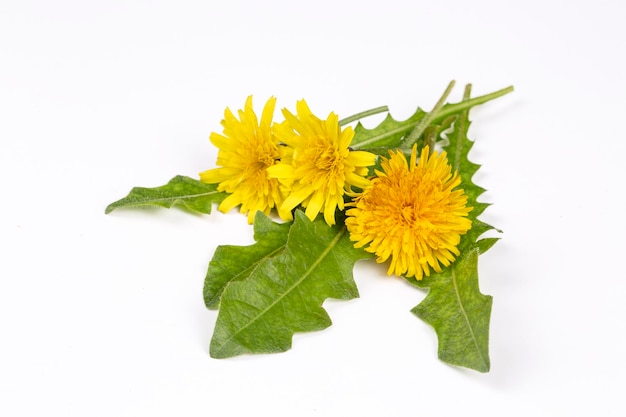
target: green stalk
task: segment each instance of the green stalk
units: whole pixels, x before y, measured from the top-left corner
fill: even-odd
[[[461,162],[463,151],[463,146],[456,146],[454,150],[454,154],[450,156],[449,160],[452,165],[454,170],[458,172],[460,170]],[[457,127],[459,132],[463,132],[467,131],[467,123],[469,123],[469,119],[466,112],[470,110],[465,110],[463,115],[460,116],[456,123],[460,123]],[[463,101],[469,101],[471,96],[472,84],[466,84],[463,96]]]
[[[388,106],[381,106],[376,108],[364,111],[340,120],[338,122],[340,126],[343,126],[354,121],[373,115],[384,112],[388,112]]]
[[[514,91],[514,86],[510,86],[497,91],[492,93],[466,100],[453,104],[449,104],[436,115],[431,121],[436,122],[444,119],[450,115],[454,114],[466,109],[482,104],[500,97],[505,95]]]
[[[448,85],[446,89],[443,94],[434,107],[433,110],[424,117],[411,132],[409,136],[404,140],[402,147],[403,150],[409,150],[412,146],[423,133],[426,128],[439,114],[441,110],[444,105],[446,100],[453,88],[456,82],[453,79]]]

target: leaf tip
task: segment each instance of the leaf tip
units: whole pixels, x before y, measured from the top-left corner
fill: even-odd
[[[116,207],[115,203],[110,203],[105,209],[105,214],[109,214],[116,209]]]

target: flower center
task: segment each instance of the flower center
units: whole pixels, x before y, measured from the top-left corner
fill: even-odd
[[[415,211],[414,207],[410,206],[407,206],[401,209],[401,215],[404,220],[408,225],[413,226],[418,220]]]
[[[318,145],[316,151],[317,156],[315,159],[315,166],[319,169],[325,171],[334,171],[337,167],[340,160],[337,150],[333,146],[329,145]]]
[[[343,174],[344,166],[344,161],[339,150],[334,146],[319,138],[316,139],[314,143],[298,156],[300,165],[297,169],[303,173],[301,181],[305,183],[316,183],[315,187],[334,187],[338,178]]]
[[[274,165],[275,161],[275,158],[269,152],[265,152],[263,153],[259,153],[257,160],[257,164],[260,166],[260,170],[268,167]]]

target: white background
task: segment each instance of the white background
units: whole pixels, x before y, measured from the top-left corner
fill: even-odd
[[[106,416],[235,415],[320,416],[369,415],[624,416],[626,330],[623,192],[624,118],[626,114],[625,3],[618,1],[324,1],[5,1],[0,2],[0,243],[0,415]],[[132,186],[160,186],[177,174],[196,177],[199,171],[214,167],[216,151],[207,139],[211,131],[219,131],[224,107],[240,108],[250,93],[258,110],[270,95],[278,97],[278,106],[293,108],[297,99],[305,98],[318,116],[335,110],[341,118],[385,103],[399,120],[411,114],[417,105],[430,109],[451,79],[458,81],[450,101],[459,101],[465,83],[472,82],[476,96],[514,84],[515,92],[472,111],[473,160],[483,165],[475,181],[489,190],[483,200],[493,203],[482,218],[504,230],[503,239],[479,261],[481,291],[494,297],[490,337],[491,373],[485,374],[451,367],[437,360],[434,330],[408,312],[425,294],[385,274],[385,266],[360,262],[354,272],[362,297],[348,302],[326,301],[334,325],[325,331],[295,336],[293,349],[287,353],[214,360],[207,351],[217,313],[203,307],[202,288],[206,267],[217,244],[251,244],[253,231],[239,213],[193,216],[179,210],[121,210],[104,216],[106,205],[126,195]]]

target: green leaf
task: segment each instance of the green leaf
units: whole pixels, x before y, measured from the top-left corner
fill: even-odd
[[[467,134],[470,126],[469,115],[469,109],[465,109],[456,116],[452,131],[447,134],[448,144],[442,147],[448,153],[448,158],[453,170],[456,170],[461,178],[461,186],[468,198],[468,206],[474,207],[467,217],[472,221],[472,228],[462,237],[459,248],[462,252],[467,249],[475,247],[480,236],[488,230],[493,230],[494,227],[477,219],[480,214],[482,214],[489,204],[478,201],[479,196],[483,194],[486,190],[473,182],[472,178],[481,166],[468,160],[468,155],[474,143],[468,138]],[[495,242],[492,237],[478,246],[482,253],[490,248]],[[471,85],[467,85],[465,91],[464,100],[470,100]]]
[[[226,193],[217,191],[217,185],[204,183],[198,180],[183,176],[176,176],[163,186],[151,188],[134,187],[127,196],[111,204],[106,208],[105,213],[109,213],[118,208],[152,206],[156,206],[168,208],[178,205],[194,212],[205,214],[211,213],[213,203],[220,203],[227,195]]]
[[[355,133],[350,146],[354,149],[372,150],[385,149],[384,156],[388,156],[387,149],[393,149],[400,146],[405,135],[411,131],[427,113],[419,108],[418,108],[414,114],[404,121],[396,121],[389,113],[386,117],[379,125],[372,129],[366,129],[360,121],[354,128]]]
[[[325,299],[332,298],[346,300],[358,297],[358,291],[352,276],[353,265],[357,260],[371,257],[365,251],[354,248],[344,227],[330,227],[320,218],[312,222],[298,209],[284,250],[280,255],[262,260],[245,280],[231,282],[222,294],[219,313],[210,347],[211,356],[215,358],[225,358],[247,353],[269,353],[286,351],[291,347],[293,333],[325,329],[332,321],[322,306]]]
[[[489,326],[492,303],[492,297],[479,293],[477,263],[479,250],[476,248],[466,253],[440,274],[436,274],[419,281],[416,285],[429,288],[429,292],[423,301],[411,311],[435,329],[439,341],[438,356],[442,361],[458,366],[462,366],[482,372],[489,372],[490,364],[488,347],[489,337]]]
[[[254,222],[254,234],[255,244],[248,246],[238,246],[226,245],[218,246],[209,265],[204,285],[203,293],[206,306],[211,309],[217,309],[223,292],[229,282],[245,280],[259,263],[276,255],[284,249],[291,223],[277,223],[273,222],[261,212],[257,212]]]

